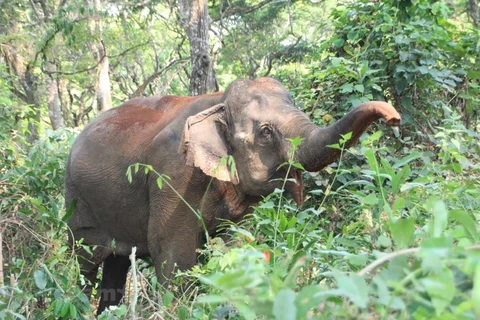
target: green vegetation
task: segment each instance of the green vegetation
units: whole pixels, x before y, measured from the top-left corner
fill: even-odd
[[[280,79],[293,92],[297,105],[319,124],[330,123],[364,100],[377,99],[390,101],[403,116],[402,126],[397,130],[375,125],[357,146],[344,151],[342,141],[332,147],[343,149],[342,159],[318,174],[305,173],[307,202],[299,208],[278,189],[255,208],[255,212],[239,225],[224,224],[233,237],[228,245],[216,237],[200,250],[200,264],[191,270],[179,273],[173,286],[166,290],[160,287],[149,261],[138,260],[134,270],[138,279],[129,281],[125,303],[102,314],[101,319],[264,319],[480,319],[480,141],[479,136],[480,74],[480,30],[465,16],[468,1],[362,1],[272,3],[250,12],[260,1],[234,1],[238,14],[221,21],[225,2],[210,1],[213,31],[218,32],[217,76],[222,86],[237,77],[271,75]],[[0,277],[0,319],[70,319],[94,317],[89,301],[79,288],[86,281],[79,273],[78,262],[67,246],[68,208],[63,208],[63,174],[70,146],[79,130],[66,128],[48,130],[46,100],[36,105],[24,103],[15,93],[22,75],[15,75],[12,68],[3,60],[0,66],[0,232],[2,236],[3,273]],[[147,88],[147,93],[186,93],[189,87],[182,72],[186,47],[165,4],[153,1],[144,7],[135,7],[105,16],[104,42],[111,52],[113,100],[119,102],[134,92],[148,75],[159,71],[162,64],[174,61],[175,68],[164,70]],[[74,72],[92,66],[89,56],[78,57],[89,37],[80,4],[73,0],[63,13],[50,17],[64,40],[46,41],[53,30],[34,39],[34,30],[23,40],[15,33],[1,38],[2,44],[21,43],[23,50],[40,47],[47,60],[30,62],[38,80],[55,47],[61,63],[55,64],[60,72]],[[66,126],[80,125],[98,112],[92,109],[94,81],[88,72],[59,75],[58,82],[69,80],[63,112]],[[162,173],[158,187],[168,188],[168,173]],[[186,282],[191,286],[178,300],[175,296]],[[32,123],[39,129],[39,139],[31,140]],[[21,10],[13,10],[9,18],[21,20]],[[131,54],[121,55],[127,47],[139,45]],[[132,174],[143,174],[144,169],[137,166]],[[292,153],[301,141],[292,140]]]

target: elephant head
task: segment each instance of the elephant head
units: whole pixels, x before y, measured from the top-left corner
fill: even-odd
[[[188,119],[185,129],[184,136],[188,164],[198,167],[206,174],[223,181],[228,181],[234,184],[237,190],[245,194],[255,196],[264,196],[282,186],[281,179],[286,177],[288,167],[280,166],[289,159],[291,144],[288,140],[301,136],[303,140],[295,155],[295,161],[299,163],[308,171],[318,171],[336,160],[341,151],[327,147],[338,142],[342,135],[352,131],[352,137],[345,147],[353,145],[372,122],[383,117],[387,125],[398,126],[401,119],[397,111],[388,103],[376,101],[366,102],[355,108],[330,127],[322,128],[312,123],[304,113],[294,107],[291,95],[279,82],[271,78],[260,78],[256,80],[237,80],[228,87],[223,96],[222,102]],[[303,202],[303,187],[301,173],[297,168],[290,168],[289,177],[295,181],[286,183],[286,190],[299,205]],[[225,159],[231,156],[235,161],[234,169]]]

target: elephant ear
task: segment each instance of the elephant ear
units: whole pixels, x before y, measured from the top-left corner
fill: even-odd
[[[227,160],[229,155],[228,146],[224,133],[226,127],[226,123],[224,119],[225,109],[225,104],[219,104],[188,118],[185,125],[182,142],[182,145],[186,154],[186,161],[187,165],[198,167],[207,175],[211,176],[223,181],[228,181],[238,185],[239,182],[238,175],[235,169],[232,170],[227,164]]]

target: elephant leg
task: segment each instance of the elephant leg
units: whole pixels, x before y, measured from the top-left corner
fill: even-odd
[[[103,273],[100,292],[100,299],[99,306],[97,310],[97,315],[101,314],[106,308],[112,305],[118,305],[124,294],[125,285],[130,264],[129,258],[125,256],[116,256],[112,254],[106,258],[103,265]]]
[[[77,255],[81,273],[88,280],[86,286],[82,289],[89,299],[92,293],[92,289],[95,285],[99,266],[112,252],[112,249],[107,246],[109,242],[107,237],[105,231],[97,228],[98,222],[92,216],[90,207],[75,190],[71,187],[66,189],[66,205],[75,201],[75,210],[68,223],[70,230],[68,234],[69,244],[73,249]],[[94,244],[97,246],[94,247],[88,244]],[[78,240],[82,244],[77,244]]]
[[[150,249],[151,256],[156,270],[157,278],[162,285],[167,289],[170,284],[175,270],[186,270],[194,266],[197,262],[197,250],[201,244],[199,240],[200,238],[196,232],[184,233],[179,230],[162,241],[153,240],[154,245],[149,244],[149,248],[155,248],[154,250]]]

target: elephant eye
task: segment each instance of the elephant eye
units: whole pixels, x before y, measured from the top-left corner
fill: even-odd
[[[268,127],[266,126],[261,129],[261,134],[266,137],[270,136],[272,134],[272,130]]]

